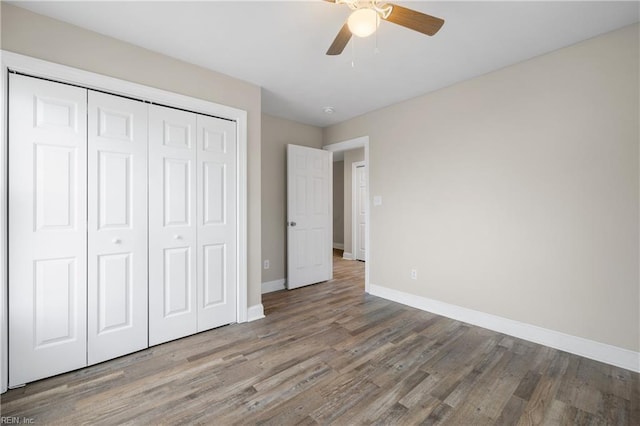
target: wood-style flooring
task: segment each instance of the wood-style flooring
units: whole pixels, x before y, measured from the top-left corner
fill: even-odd
[[[255,322],[227,326],[141,351],[121,358],[10,390],[0,398],[1,415],[32,419],[35,424],[251,424],[291,425],[296,424],[440,424],[463,425],[498,424],[585,424],[640,425],[640,385],[638,374],[363,294],[364,263],[335,258],[335,280],[291,291],[281,291],[263,295],[266,318]]]

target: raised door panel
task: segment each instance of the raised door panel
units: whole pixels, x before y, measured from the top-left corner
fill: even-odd
[[[148,107],[144,103],[104,93],[89,91],[88,102],[88,213],[88,363],[94,364],[148,347],[147,284],[147,131]]]
[[[34,262],[35,276],[34,284],[35,308],[35,349],[41,349],[50,346],[75,341],[82,330],[77,330],[75,319],[77,315],[74,302],[77,298],[79,284],[75,272],[77,267],[76,258],[62,258],[58,259],[37,260]]]
[[[227,177],[226,163],[222,162],[209,161],[202,163],[203,183],[203,221],[203,225],[224,225],[226,220],[227,207],[226,203]]]
[[[132,287],[134,283],[132,277],[132,253],[123,253],[103,255],[98,257],[97,313],[97,334],[100,335],[134,327],[132,319],[134,303]]]
[[[9,354],[10,358],[9,385],[14,386],[85,366],[87,362],[86,351],[86,105],[87,90],[80,88],[24,76],[11,74],[9,80],[9,257]]]
[[[226,257],[226,244],[213,244],[203,246],[203,300],[202,304],[205,309],[225,303],[228,297],[228,292],[225,285],[227,272]]]
[[[34,168],[35,176],[35,228],[39,230],[54,230],[73,229],[76,223],[75,213],[76,199],[75,189],[76,177],[75,168],[77,151],[76,147],[50,145],[35,143],[35,150]]]
[[[150,106],[149,113],[149,343],[153,345],[182,337],[197,332],[196,249],[196,114],[158,106]]]
[[[99,230],[116,229],[126,229],[131,227],[134,209],[132,195],[134,183],[132,173],[134,159],[132,154],[121,152],[112,152],[97,150],[98,179],[97,198],[98,221],[97,226]]]
[[[191,179],[192,160],[188,159],[164,158],[163,177],[163,221],[164,227],[187,227],[191,226],[192,217],[192,212],[190,188],[193,186]]]
[[[166,318],[187,314],[193,311],[192,300],[191,296],[193,284],[190,257],[191,259],[191,252],[190,247],[176,247],[164,249],[164,271],[163,292],[164,302],[163,317]]]
[[[197,181],[198,194],[197,201],[197,212],[198,326],[199,331],[235,322],[237,317],[237,240],[236,207],[237,201],[236,154],[236,122],[205,116],[197,115],[197,162],[198,166]]]

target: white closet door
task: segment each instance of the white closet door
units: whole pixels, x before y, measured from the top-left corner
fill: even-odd
[[[9,385],[14,386],[82,367],[86,365],[86,244],[86,107],[87,91],[82,88],[11,74],[9,86],[9,349],[10,362]]]
[[[236,206],[236,122],[206,116],[198,115],[197,120],[197,188],[198,192],[197,213],[198,322],[198,331],[206,330],[236,321]]]
[[[153,105],[149,109],[149,344],[154,345],[197,332],[196,271],[196,114]]]
[[[147,105],[141,102],[89,90],[88,99],[88,336],[88,364],[94,364],[148,347],[147,281]]]

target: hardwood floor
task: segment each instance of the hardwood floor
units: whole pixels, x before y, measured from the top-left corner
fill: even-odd
[[[631,372],[363,294],[364,263],[334,258],[334,281],[289,291],[285,290],[263,295],[266,319],[246,324],[231,325],[175,341],[84,369],[33,383],[1,395],[1,415],[33,419],[35,424],[260,424],[440,424],[463,425],[496,424],[589,424],[640,425],[640,375]]]

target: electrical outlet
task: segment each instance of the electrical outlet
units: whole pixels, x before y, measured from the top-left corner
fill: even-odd
[[[417,269],[411,269],[411,279],[413,280],[417,280]]]
[[[270,261],[268,260],[264,260],[263,268],[266,270],[270,268]]]

